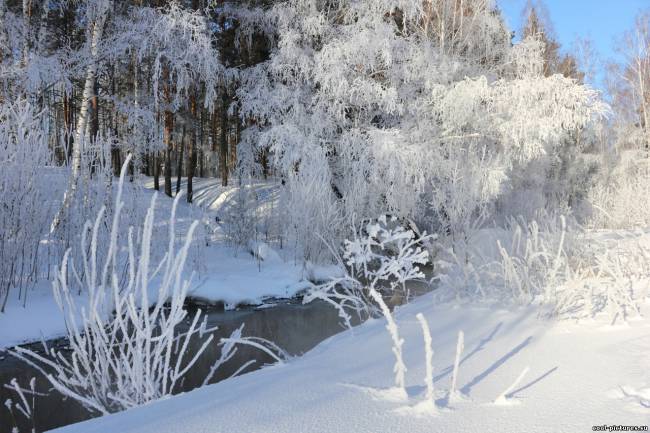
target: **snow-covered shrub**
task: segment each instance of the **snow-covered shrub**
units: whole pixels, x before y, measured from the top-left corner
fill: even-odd
[[[438,264],[442,272],[438,277],[441,283],[440,298],[497,300],[527,304],[533,303],[539,306],[543,315],[567,318],[587,318],[602,313],[609,314],[612,320],[628,317],[639,312],[639,303],[648,296],[648,283],[650,276],[650,242],[646,233],[618,234],[613,241],[596,233],[585,231],[572,218],[540,212],[536,220],[529,221],[523,218],[509,219],[506,227],[481,230],[472,241],[473,245],[456,246],[456,251],[449,249]]]
[[[621,152],[619,160],[611,171],[605,172],[589,193],[588,200],[592,208],[589,226],[596,228],[627,229],[638,227],[646,227],[650,225],[650,208],[647,204],[650,199],[650,159],[645,151],[637,151],[629,150]]]
[[[559,281],[563,281],[567,271],[568,261],[567,250],[572,243],[572,236],[567,235],[567,222],[564,216],[553,217],[542,212],[541,225],[534,220],[529,222],[523,218],[510,218],[504,229],[485,229],[474,238],[471,243],[455,246],[455,250],[447,250],[449,262],[440,263],[449,270],[439,276],[443,286],[452,289],[457,297],[475,297],[508,299],[524,303],[536,301],[548,301],[553,299],[552,291]]]
[[[62,261],[65,254],[69,254],[73,263],[84,263],[87,259],[86,255],[90,254],[88,240],[92,235],[96,236],[98,246],[110,243],[110,230],[99,230],[93,234],[93,224],[89,223],[97,218],[98,213],[102,212],[102,226],[109,227],[114,218],[117,208],[118,185],[114,178],[110,152],[115,143],[114,138],[98,136],[94,141],[86,144],[80,156],[81,162],[80,173],[76,188],[76,197],[65,211],[61,213],[58,225],[50,234],[50,262],[57,264]],[[144,199],[143,186],[138,182],[125,181],[119,187],[123,205],[120,210],[120,223],[123,227],[140,226],[148,211],[149,203]],[[68,281],[71,288],[83,293],[91,283],[86,282],[89,275],[86,269],[80,269],[76,276]],[[152,239],[166,239],[168,232],[164,223],[152,227]],[[160,260],[165,252],[160,249],[151,249],[152,260]],[[104,262],[109,249],[98,249],[96,252],[98,261]],[[59,175],[59,182],[64,181],[69,174],[67,167]],[[128,155],[129,164],[133,163],[133,154]],[[66,186],[61,185],[61,192]]]
[[[36,282],[49,276],[71,246],[76,246],[70,252],[77,263],[81,263],[83,255],[89,251],[77,247],[90,235],[87,221],[94,218],[101,208],[105,207],[104,216],[106,225],[112,219],[115,188],[110,160],[110,150],[116,142],[112,137],[98,137],[94,142],[87,142],[80,156],[82,161],[77,189],[78,196],[70,205],[54,231],[50,231],[50,225],[61,206],[61,201],[69,169],[55,166],[48,136],[49,126],[44,115],[37,112],[30,103],[22,99],[0,104],[0,193],[2,200],[0,207],[0,311],[4,311],[10,291],[16,290],[15,297],[21,299],[24,304],[28,302],[30,289]],[[145,210],[136,183],[127,183],[123,200],[127,203],[121,217],[124,225],[133,225],[144,218]],[[100,245],[107,242],[106,233],[98,233]],[[82,269],[77,278],[83,282],[87,275]],[[78,284],[75,278],[70,284]],[[156,237],[159,231],[156,227]]]
[[[328,255],[323,246],[323,239],[335,243],[341,240],[341,231],[345,224],[338,205],[335,200],[330,185],[330,177],[322,171],[318,174],[314,172],[310,173],[300,172],[289,175],[280,197],[280,205],[284,231],[287,244],[293,246],[299,259],[303,259],[317,262],[324,259]]]
[[[25,100],[18,100],[12,103],[1,103],[0,108],[0,312],[4,311],[11,290],[16,289],[21,292],[13,295],[26,302],[29,288],[47,271],[47,263],[42,263],[42,258],[47,256],[50,246],[40,241],[47,238],[49,224],[56,204],[51,201],[51,191],[56,184],[55,179],[57,170],[52,167],[47,135],[47,129],[42,116]]]
[[[600,314],[606,314],[614,322],[619,319],[624,320],[631,316],[640,314],[640,306],[650,295],[650,238],[642,230],[633,232],[619,232],[613,239],[601,238],[597,232],[585,237],[581,244],[586,253],[577,260],[572,261],[568,278],[560,283],[555,291],[555,302],[550,305],[549,314],[562,317],[579,318],[590,318]]]
[[[57,391],[78,401],[90,410],[103,414],[139,405],[171,394],[184,376],[211,341],[211,336],[204,341],[200,349],[189,360],[185,357],[190,340],[205,330],[205,322],[199,326],[200,311],[193,317],[188,330],[179,335],[178,327],[187,317],[184,303],[189,283],[182,275],[196,221],[190,228],[186,238],[180,247],[176,244],[174,223],[177,198],[170,219],[167,252],[159,263],[152,261],[154,215],[156,194],[152,199],[150,208],[139,233],[131,226],[125,232],[121,217],[124,204],[122,197],[125,172],[123,168],[118,189],[113,216],[108,233],[108,242],[99,244],[98,233],[104,229],[104,208],[99,212],[93,226],[90,239],[84,237],[82,263],[74,264],[67,252],[54,282],[55,296],[66,322],[71,353],[62,353],[52,349],[44,357],[26,348],[16,347],[13,354],[33,365],[42,372]],[[72,274],[76,279],[82,269],[84,273],[89,302],[82,306],[70,289],[69,279]],[[121,278],[122,268],[126,269],[126,278]],[[105,250],[105,254],[97,254],[101,250]]]
[[[497,245],[500,256],[494,271],[497,279],[497,284],[502,284],[503,289],[511,291],[510,298],[522,302],[530,302],[541,297],[547,302],[554,300],[552,292],[563,278],[566,272],[567,258],[565,243],[567,235],[566,222],[565,218],[561,215],[559,224],[547,225],[548,229],[543,231],[536,221],[522,223],[513,219],[507,228],[513,235],[510,245],[502,245],[501,241],[497,240]]]
[[[530,219],[536,219],[539,209],[545,209],[552,212],[575,215],[582,222],[585,207],[589,207],[587,200],[589,192],[596,183],[601,169],[601,160],[599,155],[586,152],[576,141],[575,137],[567,137],[562,145],[552,150],[545,158],[539,158],[518,166],[510,172],[509,179],[496,203],[497,216],[500,220],[503,216],[520,215]]]
[[[236,246],[245,246],[248,242],[257,238],[259,215],[258,209],[259,205],[257,193],[251,185],[240,185],[232,195],[228,203],[226,210],[223,215],[223,220],[224,232],[228,241]]]
[[[554,311],[562,310],[565,299],[560,289],[567,282],[574,278],[579,267],[591,262],[585,251],[585,233],[573,218],[538,210],[536,220],[528,220],[522,217],[516,218],[508,218],[504,228],[484,229],[473,239],[473,245],[464,245],[459,252],[447,251],[448,261],[442,261],[441,266],[445,269],[439,277],[443,289],[440,296],[452,296],[457,299],[478,297],[485,300],[498,300],[523,304],[534,303]]]
[[[447,256],[450,261],[441,263],[448,270],[439,277],[444,287],[454,287],[456,297],[479,297],[492,299],[501,299],[525,303],[534,302],[548,302],[554,299],[552,292],[558,283],[566,278],[570,252],[575,250],[575,232],[580,228],[571,220],[568,224],[572,230],[567,230],[567,220],[563,215],[555,216],[542,212],[538,216],[541,224],[535,220],[529,221],[523,218],[509,218],[504,228],[484,229],[473,239],[472,244],[456,245],[456,252],[450,249]]]
[[[398,218],[383,215],[375,221],[368,222],[358,231],[353,239],[345,241],[342,258],[333,250],[341,265],[346,271],[344,276],[331,279],[327,282],[310,289],[303,298],[303,303],[309,303],[316,299],[322,300],[334,306],[347,327],[351,326],[351,311],[360,315],[364,312],[369,315],[380,312],[387,321],[386,327],[391,337],[394,357],[395,389],[401,399],[406,398],[405,380],[406,368],[402,354],[402,346],[404,341],[400,336],[398,327],[384,298],[400,290],[406,292],[406,284],[410,281],[423,279],[424,275],[420,269],[420,265],[426,265],[429,261],[429,252],[421,245],[434,237],[430,235],[417,236],[414,232],[398,225]]]
[[[397,218],[383,216],[375,221],[367,222],[360,231],[355,230],[355,238],[344,242],[342,258],[332,247],[332,252],[346,271],[344,275],[330,280],[309,290],[303,298],[303,304],[317,299],[324,300],[337,308],[340,316],[345,322],[346,326],[350,327],[351,312],[371,314],[378,312],[386,313],[379,300],[386,296],[393,295],[396,291],[407,292],[406,284],[410,281],[419,280],[425,278],[420,267],[429,263],[429,254],[422,244],[432,239],[432,235],[417,236],[412,230],[407,230],[398,224]]]
[[[177,235],[177,207],[183,194],[176,195],[165,229],[169,232],[166,242],[156,235],[154,226],[161,225],[155,216],[157,194],[153,195],[141,228],[125,225],[125,175],[131,158],[127,158],[122,168],[111,219],[106,221],[106,208],[101,208],[93,223],[85,226],[79,253],[81,261],[75,261],[70,249],[66,253],[53,283],[55,297],[66,322],[69,351],[47,350],[44,356],[26,348],[17,347],[10,353],[37,368],[58,392],[77,401],[91,411],[104,414],[126,409],[159,399],[179,391],[183,379],[213,340],[212,329],[207,329],[200,310],[190,318],[184,304],[190,283],[185,267],[198,221],[191,223],[179,246]],[[271,342],[260,338],[240,336],[243,326],[221,341],[222,353],[206,377],[206,384],[220,365],[231,359],[238,345],[244,344],[258,348],[280,362],[288,358],[288,354]],[[71,279],[84,288],[84,296],[77,296],[71,285]],[[198,349],[190,353],[190,343],[197,338]],[[235,376],[251,364],[252,360],[237,370]],[[164,252],[155,252],[159,243],[164,244]]]

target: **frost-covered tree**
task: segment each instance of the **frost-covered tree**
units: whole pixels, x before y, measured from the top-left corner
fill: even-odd
[[[609,119],[604,130],[602,151],[600,156],[603,161],[603,169],[589,195],[589,203],[591,207],[590,223],[596,227],[619,228],[645,226],[650,219],[650,214],[645,204],[650,196],[649,184],[650,172],[648,163],[650,155],[650,13],[646,10],[639,13],[632,28],[624,34],[619,47],[621,62],[608,65],[606,83],[614,116]]]
[[[635,22],[634,28],[626,33],[619,49],[625,60],[622,65],[611,65],[611,93],[613,97],[613,106],[619,115],[618,119],[623,125],[628,124],[627,131],[623,133],[620,145],[624,147],[635,147],[649,150],[650,144],[650,12],[646,11],[638,15]]]
[[[217,87],[223,75],[223,68],[219,60],[219,53],[213,44],[205,13],[186,9],[179,2],[173,1],[165,9],[139,8],[135,10],[135,20],[128,19],[122,24],[127,32],[135,25],[138,29],[130,32],[128,38],[129,49],[134,51],[139,62],[149,58],[153,61],[151,69],[152,90],[155,108],[162,110],[164,118],[163,144],[165,148],[165,191],[167,195],[172,196],[171,180],[172,166],[171,153],[174,147],[172,137],[174,114],[180,106],[192,106],[196,104],[196,94],[200,87],[204,90],[204,106],[211,109],[217,97]]]
[[[141,169],[146,169],[163,142],[164,112],[193,112],[192,119],[198,119],[200,110],[209,110],[216,97],[217,82],[223,75],[208,16],[204,2],[157,2],[158,7],[147,7],[140,1],[116,2],[109,0],[65,1],[44,0],[20,2],[3,1],[0,5],[0,111],[3,121],[0,155],[3,167],[1,191],[17,191],[6,202],[17,200],[4,214],[1,232],[23,243],[19,250],[7,247],[3,254],[21,251],[21,271],[3,272],[2,302],[10,289],[18,289],[49,274],[50,265],[59,261],[68,247],[78,244],[85,231],[84,222],[105,205],[107,222],[112,216],[113,174],[118,172],[124,158],[131,154],[130,180]],[[144,216],[143,206],[138,206],[137,189],[128,185],[128,210],[123,215],[129,224]],[[162,70],[168,70],[169,100],[163,101]],[[14,219],[33,199],[42,202],[21,219]],[[57,229],[46,239],[40,228],[45,225]],[[188,121],[194,138],[199,136],[199,126]],[[30,226],[39,227],[21,241],[22,233],[28,233]],[[20,197],[21,192],[30,190],[29,197]]]
[[[414,219],[433,228],[442,227],[452,233],[463,231],[494,202],[517,167],[552,154],[570,132],[585,127],[602,110],[597,93],[569,78],[543,75],[543,44],[533,37],[512,48],[508,30],[491,2],[480,0],[457,1],[441,0],[423,2],[414,0],[364,2],[344,1],[293,0],[279,3],[263,14],[274,23],[276,43],[268,61],[248,69],[238,95],[243,117],[256,119],[250,140],[260,148],[270,148],[274,167],[286,178],[286,194],[292,197],[315,182],[323,188],[317,199],[289,209],[291,215],[312,213],[312,236],[299,237],[306,250],[319,241],[315,233],[331,233],[333,215],[341,215],[344,219],[373,217],[384,212]],[[324,206],[339,212],[312,212]]]
[[[571,53],[563,52],[561,45],[556,39],[553,28],[546,5],[542,0],[528,0],[524,9],[525,22],[521,31],[522,40],[530,37],[538,39],[543,45],[542,57],[543,61],[543,72],[545,76],[550,76],[555,74],[559,74],[579,80],[583,80],[585,73],[578,68],[578,62],[575,56]]]

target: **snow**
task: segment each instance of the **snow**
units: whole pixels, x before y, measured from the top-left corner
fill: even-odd
[[[28,296],[26,305],[23,309],[23,302],[17,299],[17,296],[10,296],[5,312],[0,314],[0,349],[13,346],[28,341],[35,341],[44,338],[48,339],[63,336],[66,332],[64,317],[60,312],[52,294],[50,282],[44,281],[32,290]],[[24,319],[29,316],[29,320]]]
[[[274,251],[271,259],[258,262],[248,251],[239,251],[235,257],[233,249],[221,247],[222,248],[212,248],[205,252],[206,261],[210,264],[210,269],[206,276],[195,283],[188,293],[191,298],[210,302],[223,301],[227,308],[242,304],[256,305],[263,303],[264,298],[288,298],[303,290],[312,286],[311,282],[305,279],[302,266],[289,262],[284,262]]]
[[[302,357],[279,366],[274,366],[132,410],[55,430],[61,433],[91,433],[121,431],[126,433],[217,432],[239,431],[272,433],[301,431],[318,432],[556,432],[591,431],[593,424],[647,425],[650,372],[646,367],[650,349],[650,320],[646,318],[628,322],[626,327],[608,327],[605,333],[601,320],[580,323],[541,320],[533,307],[515,309],[468,305],[458,308],[452,304],[436,305],[430,293],[396,310],[395,317],[403,337],[408,401],[394,398],[391,344],[383,319],[376,319],[326,340]],[[425,356],[420,325],[415,316],[422,312],[431,327],[434,352],[435,407],[425,401]],[[459,329],[465,333],[465,349],[460,362],[458,386],[463,398],[446,402]],[[528,372],[499,405],[494,401],[524,373]]]
[[[306,270],[309,281],[316,283],[322,283],[327,281],[332,278],[339,278],[344,276],[343,270],[337,265],[315,265],[310,262],[306,262]]]

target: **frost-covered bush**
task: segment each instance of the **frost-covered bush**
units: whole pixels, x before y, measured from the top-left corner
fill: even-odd
[[[263,254],[257,254],[250,245],[272,244],[280,248],[284,247],[287,230],[287,221],[278,204],[283,194],[281,185],[274,183],[254,183],[252,179],[247,179],[229,193],[219,213],[219,220],[225,240],[237,249],[242,248],[247,249],[259,259],[264,260]]]
[[[130,157],[122,167],[111,219],[106,221],[106,208],[101,208],[93,223],[88,222],[89,234],[82,236],[80,260],[76,261],[70,250],[66,252],[53,283],[55,298],[65,319],[70,350],[46,349],[46,356],[23,347],[15,347],[11,353],[38,369],[58,392],[77,401],[93,412],[106,414],[134,407],[169,395],[180,390],[183,378],[192,368],[213,339],[212,329],[207,329],[205,320],[201,321],[201,310],[189,318],[185,305],[191,275],[185,269],[198,221],[192,222],[180,244],[177,238],[177,206],[182,195],[177,195],[165,228],[168,234],[166,241],[156,235],[155,228],[161,221],[155,217],[157,194],[153,195],[141,228],[125,225],[125,177]],[[204,385],[212,378],[216,370],[235,355],[237,345],[249,345],[263,351],[280,363],[290,356],[270,341],[259,338],[241,336],[244,325],[220,341],[221,355],[206,376]],[[72,289],[71,281],[84,288],[82,297]],[[233,374],[237,375],[256,360],[250,360]],[[191,354],[190,344],[197,348]]]
[[[347,269],[343,276],[332,278],[328,281],[309,290],[303,299],[303,304],[318,299],[325,301],[337,308],[339,315],[345,322],[346,326],[350,327],[351,313],[372,315],[377,312],[385,312],[383,297],[392,295],[399,291],[406,294],[408,281],[420,280],[425,277],[420,267],[430,262],[429,253],[423,245],[434,237],[427,235],[418,236],[411,230],[407,230],[400,225],[396,217],[388,217],[384,215],[375,221],[365,223],[360,230],[355,230],[355,238],[344,242],[342,256],[332,248],[330,252],[336,256],[342,268]]]
[[[176,202],[170,218],[169,237],[164,258],[159,261],[152,261],[154,215],[156,194],[153,199],[140,232],[132,226],[125,230],[121,216],[125,204],[122,199],[125,169],[122,169],[113,216],[107,229],[104,225],[104,208],[100,210],[93,225],[90,238],[85,237],[81,246],[83,261],[74,263],[67,252],[54,282],[54,292],[61,311],[65,315],[70,349],[70,353],[61,353],[52,348],[45,357],[25,348],[15,347],[14,354],[38,368],[57,391],[78,401],[90,410],[103,414],[139,405],[171,394],[213,337],[206,338],[198,352],[189,358],[186,353],[189,342],[197,333],[205,331],[205,323],[199,326],[200,311],[192,318],[189,329],[180,334],[178,327],[188,317],[184,305],[189,282],[182,274],[196,223],[191,226],[182,245],[176,243],[174,225]],[[78,278],[82,271],[86,276],[84,283],[88,294],[86,303],[71,290],[69,280]],[[100,244],[98,232],[108,230],[108,242]],[[122,269],[127,271],[123,279]]]
[[[419,267],[429,262],[429,254],[422,244],[433,237],[429,235],[417,236],[412,230],[407,230],[400,226],[396,217],[387,218],[384,214],[376,221],[366,223],[352,240],[346,240],[341,258],[333,251],[346,270],[345,274],[309,290],[302,300],[304,304],[317,299],[322,300],[334,306],[348,328],[351,324],[351,313],[355,312],[360,315],[365,312],[368,316],[380,312],[387,321],[386,327],[391,337],[395,359],[394,371],[395,375],[395,386],[400,398],[406,398],[405,381],[406,368],[402,355],[402,346],[404,341],[400,336],[398,327],[384,298],[400,290],[406,292],[406,284],[410,281],[423,279],[424,275]]]
[[[226,209],[222,216],[223,220],[224,232],[228,241],[236,246],[244,246],[256,237],[260,218],[259,211],[259,203],[257,193],[251,185],[240,185],[236,190],[229,198]]]
[[[650,199],[650,159],[645,151],[628,150],[620,153],[619,159],[612,169],[603,173],[598,181],[589,192],[588,201],[591,208],[591,214],[588,223],[592,228],[628,229],[638,227],[646,227],[650,225],[650,207],[648,203]]]
[[[506,217],[512,215],[521,215],[534,220],[539,209],[566,214],[572,214],[582,222],[589,208],[588,195],[597,181],[603,165],[600,155],[586,150],[586,144],[580,144],[578,139],[574,136],[567,136],[562,145],[551,151],[547,158],[539,158],[518,166],[510,172],[509,179],[496,203],[496,218],[501,221]]]
[[[12,289],[20,291],[10,295],[18,297],[25,303],[28,296],[28,290],[47,270],[47,263],[42,263],[42,258],[46,256],[50,246],[43,242],[47,237],[49,225],[56,204],[51,201],[51,192],[56,183],[57,170],[52,167],[44,118],[26,100],[19,100],[13,103],[0,104],[0,313],[3,312]]]
[[[319,176],[300,173],[289,175],[280,197],[280,213],[283,224],[284,236],[288,244],[294,247],[297,254],[306,260],[319,261],[328,256],[328,252],[323,246],[323,239],[336,242],[340,237],[340,233],[345,223],[329,185],[329,177],[323,173]]]
[[[104,227],[109,227],[116,211],[118,186],[113,176],[114,169],[111,163],[111,150],[115,144],[114,138],[98,136],[93,142],[87,143],[80,155],[82,161],[76,189],[76,199],[72,201],[60,220],[58,225],[50,234],[49,263],[60,263],[66,253],[74,263],[83,263],[90,252],[87,241],[93,233],[91,223],[101,211]],[[120,187],[122,191],[121,198],[124,204],[120,212],[120,221],[123,227],[138,227],[145,218],[149,205],[144,199],[143,186],[138,182],[125,181]],[[88,285],[87,281],[88,273],[82,268],[76,278],[69,280],[70,286],[80,292],[87,290]],[[163,224],[152,227],[152,239],[166,239],[167,233],[166,228]],[[110,243],[110,230],[99,230],[96,235],[100,246]],[[58,174],[59,191],[63,191],[66,177],[70,175],[68,166]],[[153,259],[160,260],[165,252],[154,248],[151,252]],[[99,260],[104,261],[108,250],[100,248],[97,252]],[[129,164],[133,164],[133,155],[128,155]]]
[[[79,264],[86,250],[78,247],[89,234],[88,220],[93,218],[101,208],[105,206],[104,217],[107,222],[111,219],[114,211],[112,204],[115,195],[109,149],[115,144],[113,138],[98,137],[93,143],[87,143],[81,155],[82,163],[77,189],[78,195],[54,231],[50,230],[55,214],[59,210],[69,169],[55,165],[48,135],[49,126],[43,113],[36,112],[30,103],[22,99],[5,103],[0,106],[0,190],[2,200],[0,207],[0,311],[4,310],[10,292],[17,291],[13,295],[25,304],[29,301],[30,288],[38,281],[48,278],[71,246],[75,247],[70,253]],[[125,188],[124,200],[128,205],[122,213],[122,220],[125,225],[132,225],[144,217],[145,210],[138,193],[139,187],[130,182]],[[85,281],[86,273],[79,272],[79,281]],[[100,233],[100,243],[106,242],[105,233]]]
[[[577,260],[573,260],[568,277],[559,284],[555,292],[556,302],[551,306],[550,313],[561,317],[582,318],[590,318],[600,314],[608,315],[612,322],[640,314],[640,306],[650,297],[650,239],[647,233],[640,230],[635,232],[622,231],[610,238],[597,232],[588,234],[581,243],[581,248],[586,252]]]
[[[546,224],[547,231],[535,221],[529,222],[512,220],[506,229],[513,234],[510,245],[502,245],[500,240],[496,240],[500,257],[493,271],[498,284],[502,284],[503,289],[512,291],[510,298],[524,303],[539,299],[543,302],[553,302],[555,297],[553,292],[561,281],[566,278],[567,266],[567,229],[565,217],[560,215],[560,222],[555,224]]]
[[[592,317],[602,313],[608,314],[614,320],[639,313],[639,305],[648,295],[647,281],[650,277],[650,246],[647,235],[637,233],[617,236],[611,240],[596,233],[585,231],[572,218],[540,212],[535,220],[509,219],[505,228],[484,229],[478,232],[470,245],[456,245],[456,250],[448,249],[439,262],[441,289],[437,295],[442,299],[477,299],[539,305],[541,315],[569,318]]]
[[[510,218],[503,229],[496,228],[482,230],[467,244],[456,244],[454,249],[447,249],[447,258],[440,263],[445,270],[439,277],[444,288],[450,288],[456,297],[478,297],[492,299],[500,299],[525,303],[536,302],[554,302],[553,290],[566,278],[569,252],[574,250],[574,231],[575,223],[570,224],[572,231],[567,234],[567,223],[564,216],[553,216],[542,212],[539,216],[540,223],[519,218]]]

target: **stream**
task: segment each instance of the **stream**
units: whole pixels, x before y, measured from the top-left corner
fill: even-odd
[[[220,338],[229,336],[236,329],[245,324],[242,335],[268,339],[293,356],[300,356],[327,338],[345,329],[335,308],[323,301],[316,301],[303,305],[300,299],[270,301],[263,306],[246,306],[233,310],[225,310],[217,306],[199,306],[206,316],[209,327],[219,326],[213,333],[214,338],[186,376],[176,392],[187,392],[201,385],[204,379],[221,353],[221,348],[217,344]],[[10,433],[16,424],[19,432],[41,432],[89,419],[97,415],[90,412],[74,400],[66,398],[52,389],[47,379],[33,367],[5,352],[0,352],[0,433]],[[229,377],[242,365],[252,359],[257,360],[244,373],[258,369],[274,361],[270,356],[253,347],[239,345],[234,357],[219,368],[210,383],[214,383]],[[34,413],[32,419],[28,419],[15,410],[11,413],[4,404],[9,398],[16,402],[19,398],[15,391],[3,387],[15,377],[22,388],[29,388],[30,379],[36,378],[36,391],[47,395],[34,397]],[[205,337],[192,339],[186,355],[189,359],[200,347]],[[412,295],[420,294],[429,290],[427,284],[415,283],[409,289]],[[68,341],[64,338],[47,341],[48,347],[65,349]],[[41,342],[23,345],[42,354],[43,348]],[[190,303],[188,317],[192,318],[197,306]],[[359,325],[360,319],[354,316],[353,326]],[[31,406],[33,397],[26,395]],[[404,303],[401,298],[392,303]]]

